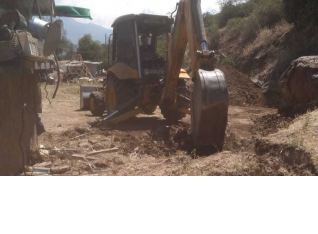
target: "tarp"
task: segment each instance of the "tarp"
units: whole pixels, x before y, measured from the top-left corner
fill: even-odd
[[[78,18],[92,19],[90,12],[90,9],[77,7],[71,6],[60,5],[56,5],[55,8],[55,16],[65,17]]]
[[[55,5],[55,0],[37,0],[41,13],[42,16],[50,16],[52,12],[53,14],[54,12],[54,16],[66,17],[79,18],[92,19],[90,12],[90,9],[72,6],[62,5]],[[27,18],[27,20],[31,19],[33,17],[30,13],[30,8],[34,8],[32,14],[34,15],[38,15],[38,10],[36,6],[35,4],[34,6],[35,0],[0,0],[0,2],[5,2],[19,10],[22,15]]]

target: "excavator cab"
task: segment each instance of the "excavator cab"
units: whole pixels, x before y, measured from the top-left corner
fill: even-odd
[[[112,65],[108,72],[112,73],[120,79],[127,80],[131,79],[138,80],[142,83],[157,83],[165,76],[166,70],[167,48],[167,41],[168,33],[170,33],[173,22],[173,19],[166,16],[151,15],[145,14],[135,15],[131,14],[120,17],[112,24],[113,30],[112,57]],[[120,71],[118,74],[119,68],[120,66]]]

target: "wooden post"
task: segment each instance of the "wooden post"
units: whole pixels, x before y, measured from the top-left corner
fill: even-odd
[[[36,121],[37,113],[40,112],[39,108],[41,105],[40,91],[38,87],[39,81],[38,75],[30,74],[0,74],[0,176],[11,175],[17,175],[23,171],[23,164],[28,164],[29,160],[28,155],[31,148],[31,142],[37,142],[36,127]]]

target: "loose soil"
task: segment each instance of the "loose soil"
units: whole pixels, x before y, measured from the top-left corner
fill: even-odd
[[[236,69],[230,66],[223,66],[219,68],[222,70],[226,77],[227,83],[229,89],[230,101],[230,105],[259,106],[265,106],[265,99],[261,89],[252,83],[249,77]]]
[[[222,67],[229,85],[231,104],[229,110],[229,119],[224,148],[224,152],[217,152],[213,149],[208,149],[201,152],[195,149],[191,144],[190,127],[190,120],[189,116],[176,125],[171,125],[163,119],[159,109],[151,116],[141,115],[121,124],[116,127],[101,125],[92,127],[89,123],[95,122],[99,119],[92,116],[90,112],[79,110],[79,85],[62,85],[56,99],[50,104],[44,97],[42,119],[45,124],[47,132],[40,137],[39,144],[43,148],[34,154],[33,162],[51,168],[62,172],[61,175],[197,175],[299,175],[316,174],[307,161],[308,156],[299,157],[300,162],[304,159],[306,166],[298,162],[296,167],[286,159],[273,154],[269,147],[262,147],[262,138],[276,132],[281,128],[286,128],[292,120],[280,116],[275,109],[264,107],[262,90],[258,88],[243,74],[230,67]],[[101,154],[85,158],[79,157],[90,152],[118,147],[118,152]],[[48,91],[51,95],[55,87],[48,86]],[[33,173],[33,175],[43,175],[43,173]]]

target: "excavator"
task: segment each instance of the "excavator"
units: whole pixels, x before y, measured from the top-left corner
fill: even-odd
[[[109,58],[111,62],[103,88],[89,94],[89,107],[94,116],[102,116],[107,108],[107,116],[102,118],[101,121],[116,125],[140,114],[152,114],[159,107],[164,118],[171,122],[178,122],[187,115],[191,115],[191,130],[194,145],[198,148],[214,146],[219,152],[223,149],[225,134],[228,118],[229,96],[224,74],[215,67],[216,60],[214,52],[208,49],[208,42],[205,31],[201,7],[201,0],[180,0],[175,11],[171,16],[165,16],[144,14],[136,15],[132,14],[119,17],[112,23],[113,31]],[[186,51],[187,50],[191,59],[190,67],[191,71],[189,76],[182,67]],[[176,12],[176,17],[172,16]]]

